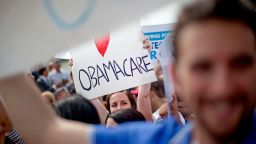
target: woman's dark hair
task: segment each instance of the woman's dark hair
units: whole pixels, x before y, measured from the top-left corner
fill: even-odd
[[[135,109],[133,108],[128,108],[130,109],[125,109],[119,110],[115,112],[109,114],[106,119],[105,122],[106,125],[108,118],[112,118],[116,123],[120,124],[125,122],[138,121],[146,121],[146,120],[142,113],[141,113]]]
[[[127,95],[132,107],[132,108],[136,109],[137,107],[136,102],[132,95],[129,91],[120,91],[121,93],[125,93]],[[114,93],[107,95],[106,100],[106,108],[110,113],[110,99],[113,94],[116,94]],[[120,92],[115,92],[118,93]]]
[[[60,117],[71,120],[78,121],[90,124],[100,124],[100,119],[98,115],[98,113],[95,107],[91,104],[89,100],[86,99],[79,95],[75,95],[68,97],[55,103],[53,106],[56,112]]]
[[[174,31],[173,45],[174,45],[173,55],[177,62],[178,57],[178,53],[179,45],[178,40],[181,32],[183,28],[190,24],[194,22],[198,22],[210,19],[218,19],[226,21],[237,21],[241,22],[247,26],[254,32],[256,38],[256,11],[251,8],[250,8],[241,0],[199,0],[196,2],[183,9],[178,19],[178,22]]]

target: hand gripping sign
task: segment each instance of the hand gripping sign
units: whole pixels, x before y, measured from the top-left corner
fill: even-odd
[[[125,26],[120,29],[109,33],[105,35],[100,38],[92,39],[91,41],[72,51],[71,52],[74,61],[73,68],[73,73],[75,85],[77,92],[89,99],[91,99],[111,93],[122,90],[141,85],[152,82],[156,80],[155,74],[152,66],[150,62],[150,59],[146,50],[143,50],[142,40],[141,35],[140,37],[141,32],[139,24],[131,24],[126,26]]]

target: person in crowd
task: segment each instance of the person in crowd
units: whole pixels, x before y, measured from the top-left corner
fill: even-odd
[[[152,113],[149,95],[150,88],[150,84],[144,84],[146,85],[139,86],[138,95],[137,101],[136,102],[132,94],[128,91],[123,91],[114,93],[107,96],[106,101],[106,107],[109,112],[112,113],[119,110],[123,109],[132,108],[136,109],[143,114],[148,121],[152,121]]]
[[[74,82],[73,75],[71,71],[70,74],[70,80],[65,86],[71,95],[76,94],[76,92]]]
[[[21,137],[15,128],[13,128],[12,124],[7,115],[2,102],[0,100],[0,144],[25,144],[25,142]]]
[[[49,105],[53,105],[54,104],[56,100],[54,94],[52,92],[46,91],[41,94],[41,95]]]
[[[52,61],[49,62],[47,67],[49,71],[49,75],[50,75],[55,72],[55,63]]]
[[[35,83],[37,80],[40,76],[39,71],[38,73],[39,69],[43,66],[40,64],[38,64],[33,67],[35,68],[32,68],[31,73],[35,79]]]
[[[167,102],[166,101],[166,100],[164,88],[163,80],[159,80],[157,81],[156,81],[152,83],[151,84],[150,95],[149,93],[150,97],[151,105],[152,109],[152,113],[153,113],[159,109],[161,105],[162,105]]]
[[[141,113],[135,109],[133,108],[129,108],[127,109],[122,109],[109,114],[105,121],[106,127],[114,127],[122,123],[129,122],[142,121],[146,121],[146,120],[142,113]]]
[[[65,87],[61,87],[57,89],[54,94],[57,101],[65,98],[70,96],[70,94],[66,88]]]
[[[151,83],[150,91],[148,95],[148,97],[149,97],[152,110],[152,118],[154,122],[156,124],[162,121],[163,119],[163,118],[167,117],[168,112],[167,107],[167,102],[165,96],[164,89],[163,80],[159,79],[158,81]],[[139,88],[138,88],[134,90],[133,89],[133,94],[137,94],[138,96]],[[174,113],[173,109],[171,114],[176,114],[177,111]],[[174,105],[174,102],[173,102],[169,105]],[[161,111],[161,114],[158,113]],[[178,120],[179,122],[179,119]]]
[[[79,95],[74,95],[70,97],[68,97],[57,102],[53,106],[56,112],[60,117],[70,120],[77,121],[90,124],[100,124],[100,119],[98,113],[96,109],[90,101],[86,99]]]
[[[132,123],[123,125],[112,129],[107,129],[101,126],[95,126],[74,122],[66,121],[57,117],[39,96],[40,92],[30,80],[22,73],[0,80],[0,86],[1,98],[4,100],[7,112],[15,126],[30,143],[45,144],[54,144],[58,143],[65,144],[73,143],[78,144],[102,144],[107,143],[124,144],[138,143],[157,144],[176,143],[180,144],[197,143],[205,143],[209,144],[213,143],[256,143],[256,115],[255,111],[256,99],[256,74],[256,15],[254,10],[250,9],[240,1],[236,0],[220,0],[210,1],[198,0],[181,11],[174,33],[174,59],[171,73],[176,90],[184,99],[188,106],[196,117],[192,123],[180,128],[173,119],[166,120],[162,125],[157,127],[152,124],[145,123],[141,124]]]
[[[149,95],[150,99],[150,101],[152,109],[152,113],[153,121],[155,122],[161,119],[160,114],[159,116],[159,111],[160,107],[166,103],[166,99],[165,95],[163,82],[162,80],[158,80],[158,81],[151,83],[151,87]]]
[[[49,74],[48,79],[49,77],[50,81],[52,81],[56,88],[60,88],[61,87],[66,85],[64,84],[67,84],[69,80],[68,75],[62,68],[61,70],[61,65],[60,61],[56,61],[54,64],[54,71],[51,72],[51,74]]]
[[[169,112],[170,110],[170,115],[174,117],[177,122],[182,124],[185,125],[185,121],[183,116],[181,114],[178,109],[178,104],[176,94],[175,96],[173,93],[172,98],[170,103],[167,102],[162,105],[158,110],[158,118],[155,123],[158,124],[162,122],[162,121],[168,117],[168,112],[169,114],[168,110]]]
[[[106,105],[107,111],[108,109],[110,113],[112,113],[119,110],[123,109],[132,108],[137,109],[137,106],[135,101],[133,97],[130,93],[131,92],[125,91],[120,91],[122,92],[118,92],[108,95],[106,99]]]
[[[184,100],[184,98],[180,95],[176,93],[175,92],[175,96],[177,99],[178,110],[180,114],[181,116],[182,114],[182,118],[180,115],[180,118],[183,124],[186,124],[190,121],[194,119],[194,116],[188,106]]]
[[[40,68],[44,66],[41,64],[36,64],[33,69],[32,72],[31,72],[35,79],[36,82],[37,80],[40,76],[39,71]]]
[[[45,67],[43,67],[39,69],[39,75],[40,75],[38,79],[37,80],[37,84],[40,90],[43,92],[47,91],[54,92],[55,90],[52,86],[50,82],[47,77],[48,77],[48,69]]]
[[[177,96],[174,91],[171,102],[168,105],[168,103],[165,99],[162,103],[162,105],[159,105],[158,109],[153,113],[153,119],[155,124],[159,124],[160,123],[165,119],[168,117],[169,110],[172,117],[173,116],[176,120],[178,122],[182,124],[183,125],[187,124],[189,121],[193,119],[193,116],[186,103],[180,99],[179,100]],[[151,101],[152,103],[152,100]]]

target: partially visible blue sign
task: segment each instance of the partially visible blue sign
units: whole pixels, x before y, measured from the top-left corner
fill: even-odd
[[[156,25],[144,26],[142,27],[144,34],[149,40],[151,43],[151,45],[150,58],[154,66],[156,63],[159,58],[159,49],[162,42],[166,37],[167,36],[172,33],[172,30],[173,24],[165,24],[163,25]]]

